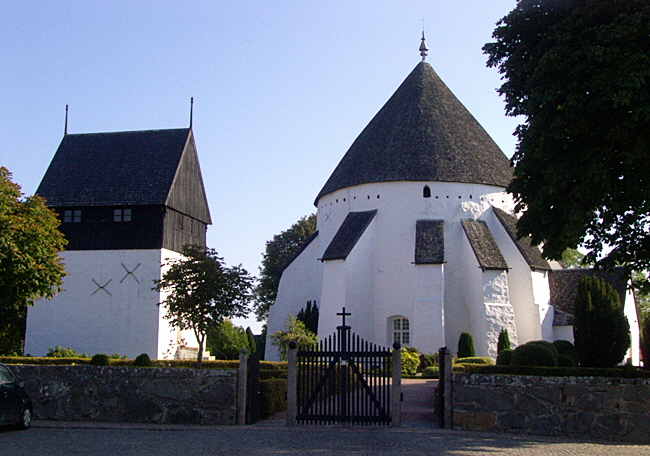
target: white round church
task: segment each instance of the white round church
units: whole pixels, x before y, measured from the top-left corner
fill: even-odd
[[[517,240],[513,199],[504,191],[513,174],[507,157],[423,59],[356,139],[316,198],[317,232],[284,269],[275,304],[271,307],[267,334],[282,330],[286,316],[298,313],[309,300],[318,304],[320,315],[318,333],[321,338],[335,332],[342,306],[351,314],[347,319],[354,332],[373,343],[387,346],[396,341],[429,354],[446,345],[455,353],[460,332],[471,332],[477,355],[495,357],[498,333],[506,328],[514,345],[533,340],[572,339],[572,308],[554,308],[553,288],[566,295],[567,287],[552,285],[566,283],[559,265],[550,265],[526,239]],[[632,327],[637,323],[633,300],[625,306]],[[266,359],[278,359],[278,352],[268,341]],[[629,354],[638,365],[638,348]],[[629,297],[623,284],[621,298]]]

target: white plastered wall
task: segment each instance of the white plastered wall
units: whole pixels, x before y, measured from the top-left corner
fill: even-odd
[[[510,302],[513,308],[516,322],[516,334],[509,333],[513,347],[534,340],[542,340],[542,334],[540,314],[545,313],[539,306],[548,306],[548,296],[550,296],[546,282],[546,293],[535,272],[531,271],[530,266],[514,242],[492,210],[484,213],[482,219],[485,220],[509,268],[508,275],[508,283]],[[538,291],[536,296],[535,290],[536,286]]]
[[[161,278],[161,260],[168,257],[179,257],[178,253],[165,250],[99,250],[95,251],[66,251],[62,253],[67,274],[62,292],[50,300],[39,300],[28,312],[25,352],[35,356],[42,356],[52,347],[58,346],[89,354],[101,353],[125,355],[132,358],[144,352],[154,359],[161,359],[169,347],[169,342],[179,337],[185,338],[188,346],[198,346],[192,333],[177,334],[163,318],[164,309],[157,305],[164,297],[152,290],[155,280]]]
[[[284,328],[284,321],[289,314],[296,316],[308,301],[316,302],[320,312],[320,299],[323,280],[323,264],[317,259],[321,257],[320,246],[320,233],[283,272],[280,281],[276,302],[270,308],[269,313],[265,359],[275,361],[279,360],[279,353],[276,347],[271,344],[270,335]]]
[[[341,319],[334,314],[341,311],[342,303],[354,314],[348,318],[354,331],[365,336],[367,329],[366,320],[373,320],[372,342],[382,345],[387,344],[387,319],[398,314],[410,319],[412,330],[412,345],[425,352],[434,351],[446,344],[455,352],[460,331],[468,331],[469,313],[466,303],[467,289],[477,292],[477,301],[483,302],[483,279],[475,259],[470,269],[463,257],[463,243],[467,241],[460,223],[460,219],[478,219],[492,204],[508,208],[512,201],[500,188],[485,185],[437,182],[386,182],[367,184],[346,188],[321,197],[318,202],[318,251],[305,250],[283,275],[276,303],[271,309],[268,331],[280,329],[288,310],[284,296],[300,289],[311,287],[310,282],[288,273],[289,269],[308,263],[317,263],[349,212],[378,210],[369,228],[372,232],[366,231],[346,260],[327,261],[323,266],[322,275],[317,281],[322,284],[319,332],[321,337],[334,331]],[[416,220],[444,220],[445,265],[414,265],[415,230]],[[431,198],[423,198],[423,189],[426,184],[431,188]],[[373,282],[354,271],[366,271]],[[308,299],[302,299],[298,309],[305,304]]]
[[[633,291],[628,288],[625,299],[624,306],[624,312],[628,320],[630,327],[631,345],[627,357],[633,365],[638,366],[640,365],[640,325]]]

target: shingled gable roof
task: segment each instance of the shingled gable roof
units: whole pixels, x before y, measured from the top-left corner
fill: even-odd
[[[69,134],[64,137],[37,191],[51,207],[93,206],[160,205],[167,204],[177,172],[183,162],[200,174],[196,157],[182,157],[188,145],[192,146],[191,154],[195,154],[191,128],[177,129],[81,134]],[[205,211],[199,218],[210,224],[209,210],[205,199]]]
[[[372,211],[354,212],[348,213],[345,219],[324,253],[321,261],[344,259],[345,260],[361,237],[376,214],[378,210],[370,210]]]
[[[533,271],[538,269],[543,270],[551,270],[551,268],[547,261],[543,257],[541,251],[535,246],[531,245],[530,238],[517,239],[517,231],[516,224],[518,220],[515,216],[507,213],[499,208],[493,207],[493,211],[518,249]]]
[[[617,293],[619,297],[621,305],[624,305],[628,285],[625,267],[616,267],[609,271],[596,271],[590,268],[552,269],[549,275],[549,283],[551,303],[555,308],[554,326],[565,326],[573,324],[573,318],[575,301],[578,291],[578,283],[581,278],[588,275],[596,276],[610,284]]]
[[[507,264],[485,221],[462,220],[462,226],[466,234],[480,267],[483,271],[488,270],[508,270]]]
[[[365,183],[395,181],[440,181],[484,184],[505,187],[510,183],[512,172],[508,159],[475,119],[442,81],[427,62],[420,62],[354,142],[334,171],[316,199],[339,189]]]

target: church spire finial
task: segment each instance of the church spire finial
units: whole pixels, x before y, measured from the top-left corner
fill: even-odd
[[[65,111],[66,111],[65,116],[64,132],[64,136],[67,136],[68,122],[68,104],[66,104]]]
[[[193,97],[191,97],[190,115],[190,121],[189,126],[190,130],[192,128],[193,118],[193,103],[194,105]]]
[[[424,29],[422,32],[421,44],[419,48],[420,54],[422,57],[422,61],[425,61],[428,51],[428,49],[425,38]]]

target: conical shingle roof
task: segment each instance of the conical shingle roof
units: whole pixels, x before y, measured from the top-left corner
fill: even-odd
[[[506,187],[512,178],[512,171],[508,159],[476,120],[442,81],[427,62],[421,61],[357,138],[334,171],[316,199],[324,195],[343,188],[366,183],[397,181],[434,181],[475,183]]]

